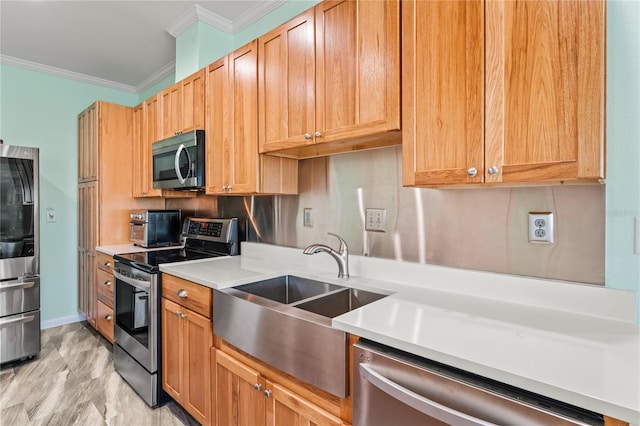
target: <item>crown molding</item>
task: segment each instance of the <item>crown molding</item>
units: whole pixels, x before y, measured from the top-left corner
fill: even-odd
[[[175,38],[176,38],[192,25],[199,21],[205,23],[226,33],[232,34],[233,27],[231,21],[204,8],[196,4],[194,4],[172,24],[165,29]]]
[[[174,60],[147,78],[134,87],[136,91],[139,95],[154,85],[175,72],[175,68],[176,64]]]
[[[232,34],[236,34],[256,21],[269,13],[284,4],[288,0],[268,0],[259,2],[253,7],[232,22]]]
[[[138,93],[134,86],[116,82],[75,72],[26,60],[18,58],[0,54],[0,63],[28,70],[34,71],[81,82],[136,94]]]

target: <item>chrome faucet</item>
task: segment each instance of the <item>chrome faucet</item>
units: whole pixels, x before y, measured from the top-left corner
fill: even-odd
[[[338,235],[333,233],[328,233],[328,235],[334,236],[339,239],[340,243],[339,249],[337,252],[327,245],[319,244],[314,244],[310,245],[303,250],[303,253],[309,255],[324,252],[332,256],[338,264],[338,278],[349,278],[348,255],[348,247],[346,241]]]

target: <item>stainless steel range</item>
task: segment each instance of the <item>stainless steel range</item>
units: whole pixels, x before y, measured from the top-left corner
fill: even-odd
[[[39,258],[39,150],[35,148],[12,146],[0,144],[0,363],[36,356],[40,351],[40,293]]]
[[[116,285],[115,298],[115,332],[114,361],[116,370],[151,407],[160,405],[165,398],[161,388],[161,309],[161,275],[158,268],[160,264],[239,254],[238,227],[237,219],[220,219],[186,218],[183,225],[182,234],[186,239],[184,248],[125,254],[114,256],[114,276]]]

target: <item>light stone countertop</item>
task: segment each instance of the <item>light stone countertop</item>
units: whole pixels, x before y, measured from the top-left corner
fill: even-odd
[[[124,254],[131,253],[135,253],[152,251],[172,249],[181,248],[181,246],[173,246],[169,247],[165,246],[164,247],[148,248],[141,247],[131,244],[122,244],[118,245],[100,246],[96,247],[96,251],[98,251],[111,256]]]
[[[640,331],[636,322],[636,300],[633,292],[586,285],[356,256],[350,256],[351,279],[338,279],[336,261],[323,254],[302,256],[302,250],[255,243],[242,243],[242,256],[199,260],[161,265],[161,271],[216,289],[220,289],[287,274],[319,279],[335,284],[381,292],[390,296],[332,319],[332,327],[396,348],[640,426]]]

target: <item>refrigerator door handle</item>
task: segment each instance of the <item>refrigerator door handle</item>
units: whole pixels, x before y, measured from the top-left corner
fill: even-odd
[[[426,415],[449,424],[454,424],[464,426],[496,426],[495,424],[479,419],[438,403],[414,392],[390,380],[377,372],[368,364],[359,364],[360,371],[365,378],[373,385],[391,397],[421,412]]]

